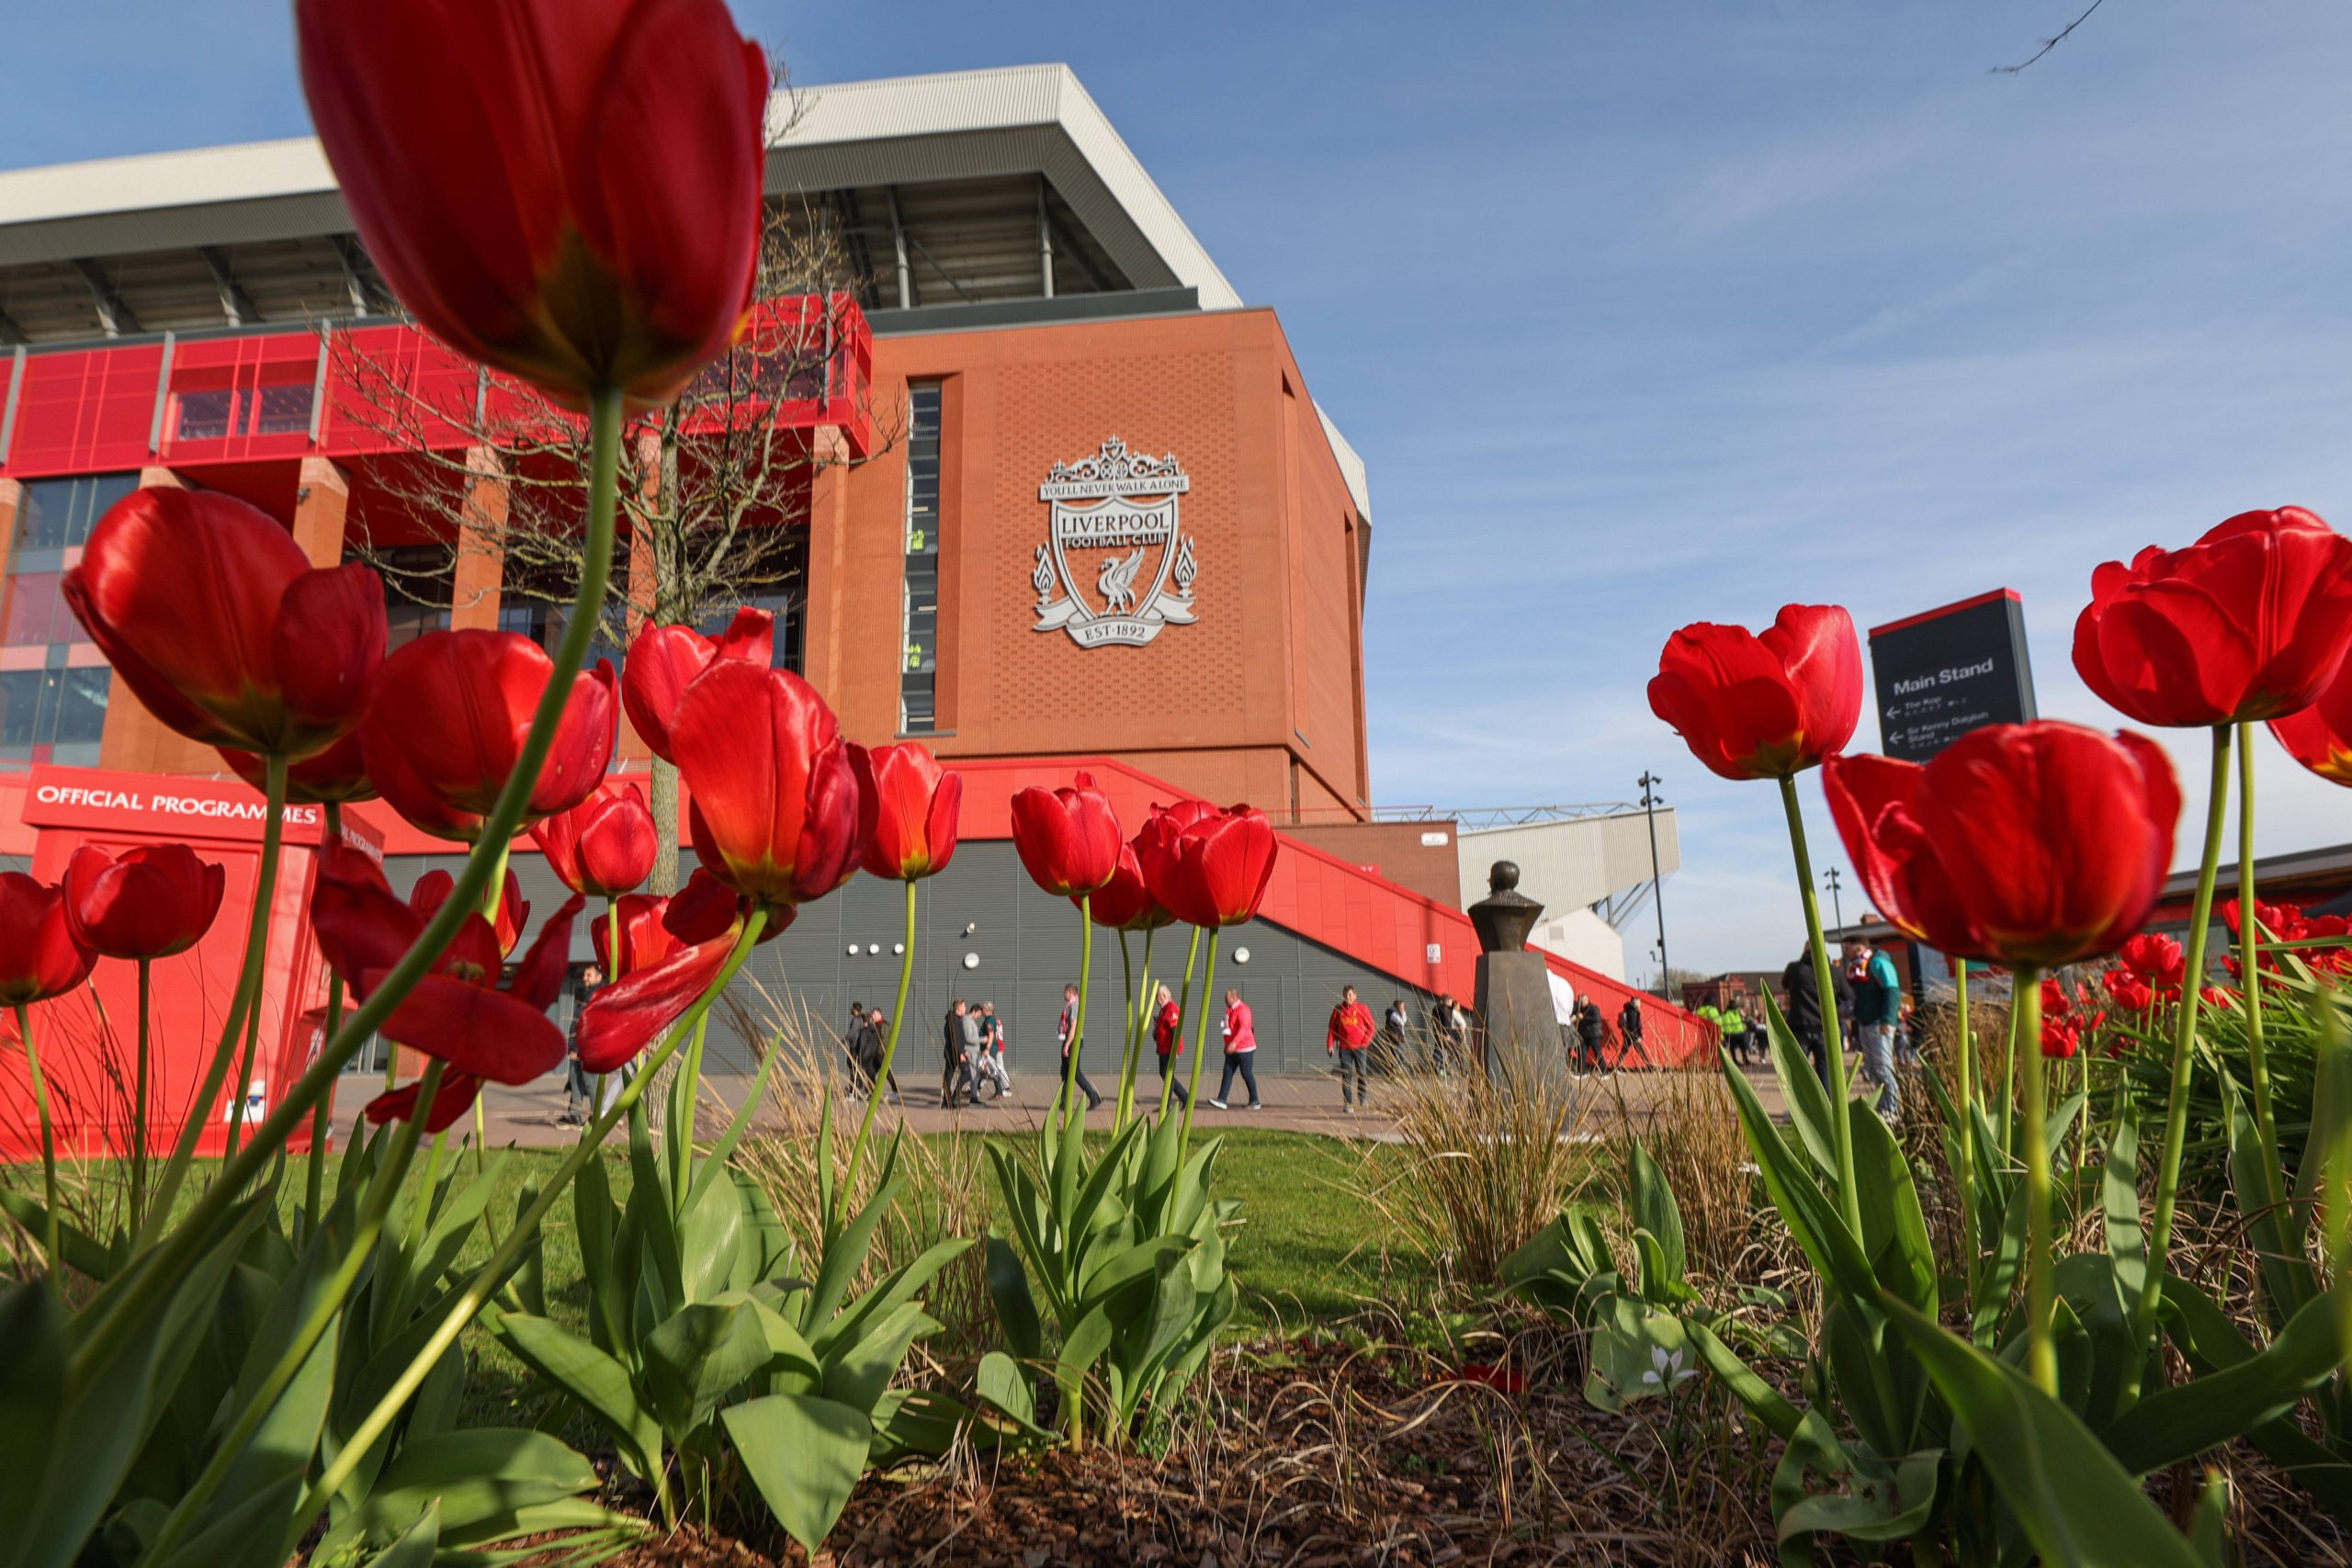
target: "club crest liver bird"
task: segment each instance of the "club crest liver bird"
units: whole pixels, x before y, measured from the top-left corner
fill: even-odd
[[[1145,548],[1137,547],[1130,556],[1104,560],[1098,577],[1098,591],[1103,598],[1105,614],[1132,614],[1136,606],[1135,582],[1145,558]]]

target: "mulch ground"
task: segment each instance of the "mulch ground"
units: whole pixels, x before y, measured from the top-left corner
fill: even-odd
[[[1437,1568],[1449,1564],[1769,1562],[1770,1523],[1758,1513],[1770,1459],[1704,1436],[1724,1429],[1720,1407],[1615,1418],[1587,1406],[1572,1391],[1524,1393],[1513,1370],[1472,1382],[1415,1352],[1302,1343],[1240,1353],[1219,1366],[1214,1399],[1166,1452],[967,1453],[865,1481],[813,1568],[937,1564],[1318,1568]],[[622,1568],[809,1568],[808,1558],[786,1542],[686,1532],[650,1541],[613,1561]],[[1527,1381],[1541,1390],[1560,1385],[1547,1368]]]

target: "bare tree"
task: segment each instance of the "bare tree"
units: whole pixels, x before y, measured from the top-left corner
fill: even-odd
[[[574,607],[584,567],[583,519],[591,457],[587,423],[527,386],[487,374],[470,389],[421,375],[408,359],[368,352],[349,333],[334,336],[333,353],[352,418],[401,454],[372,475],[368,525],[356,531],[349,547],[429,618],[498,592],[502,622],[551,644],[575,612],[599,616],[598,645],[621,649],[647,625],[694,625],[722,620],[745,604],[783,612],[797,632],[806,601],[807,502],[819,468],[851,462],[848,452],[819,446],[807,423],[785,419],[792,406],[846,400],[876,434],[860,463],[888,450],[903,421],[902,411],[876,420],[865,385],[849,383],[840,349],[853,276],[840,236],[823,215],[775,205],[762,237],[752,321],[741,344],[702,373],[674,405],[632,422],[621,451],[619,536],[603,603]],[[662,847],[652,885],[666,893],[678,886],[676,771],[656,760],[651,800]]]

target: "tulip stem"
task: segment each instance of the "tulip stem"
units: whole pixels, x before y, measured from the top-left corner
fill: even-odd
[[[425,1118],[441,1084],[446,1064],[430,1059],[420,1084],[416,1113],[404,1120],[393,1138],[387,1162],[375,1175],[353,1235],[325,1289],[241,1413],[235,1426],[219,1440],[204,1471],[179,1501],[139,1561],[163,1562],[200,1515],[322,1338],[334,1322],[361,1270],[373,1260],[375,1246],[392,1200],[402,1186]],[[418,1197],[419,1211],[431,1201],[429,1190]]]
[[[2284,1207],[2283,1171],[2275,1122],[2267,1063],[2258,964],[2261,939],[2254,870],[2255,791],[2255,753],[2251,723],[2238,723],[2239,813],[2238,899],[2242,980],[2245,1001],[2248,1079],[2268,1205],[2275,1212]]]
[[[1832,968],[1827,954],[1802,813],[1793,776],[1782,774],[1779,780],[1793,852],[1810,944],[1829,1077],[1833,1145],[1838,1177],[1841,1210],[1849,1230],[1859,1240],[1862,1228],[1851,1138],[1850,1117],[1842,1037],[1836,1003]]]
[[[1195,1056],[1191,1071],[1188,1093],[1179,1141],[1179,1168],[1189,1146],[1189,1137],[1194,1108],[1199,1097],[1208,1019],[1215,1007],[1215,976],[1220,929],[1212,927],[1208,931],[1207,960],[1204,982],[1204,1003],[1196,1026]]]
[[[317,1224],[322,1201],[324,1148],[330,1140],[332,1097],[322,1097],[312,1112],[310,1148],[306,1174],[305,1214],[313,1228]],[[319,1036],[322,1049],[340,1020],[343,997],[343,977],[329,968],[326,1004]],[[326,842],[338,842],[342,836],[341,804],[331,800],[323,804],[324,838]],[[142,1029],[144,1019],[144,1003],[142,992]]]
[[[1123,1130],[1135,1114],[1136,1085],[1139,1074],[1140,1052],[1149,999],[1153,994],[1152,954],[1156,928],[1147,928],[1141,964],[1141,988],[1130,987],[1120,1089],[1114,1131]]]
[[[910,878],[905,882],[904,948],[894,1005],[880,1066],[869,1087],[866,1104],[841,1185],[836,1190],[837,1206],[855,1179],[884,1089],[890,1077],[910,993],[911,976],[916,960],[917,911],[917,883]],[[827,1236],[833,1235],[836,1216],[827,1216]]]
[[[2201,1006],[2206,952],[2223,835],[2223,823],[2230,780],[2231,726],[2212,726],[2212,753],[2205,837],[2186,938],[2182,980],[2171,1065],[2165,1133],[2148,1242],[2148,1262],[2135,1319],[2137,1337],[2143,1344],[2154,1333],[2181,1170],[2189,1109],[2189,1089]],[[2144,1358],[2131,1357],[2123,1369],[2125,1404],[2137,1398]]]
[[[217,1097],[220,1093],[246,1015],[259,1011],[262,972],[266,960],[283,829],[282,811],[287,791],[288,759],[278,752],[266,755],[264,838],[245,952],[229,1017],[147,1213],[147,1226],[136,1234],[134,1251],[143,1251],[156,1241],[155,1226],[171,1214]],[[244,1088],[242,1084],[230,1127],[227,1158],[234,1162]],[[220,1194],[223,1205],[234,1195],[234,1186]]]
[[[1981,1260],[1981,1240],[1978,1230],[1973,1108],[1977,1069],[1969,1013],[1968,961],[1959,958],[1954,965],[1960,1103],[1957,1134],[1960,1169],[1955,1173],[1962,1203],[1963,1240],[1962,1259],[1968,1303],[1973,1306],[1976,1297]]]
[[[215,1240],[214,1230],[236,1197],[311,1107],[331,1091],[344,1065],[362,1042],[378,1030],[442,953],[490,880],[491,858],[478,846],[459,871],[447,900],[270,1115],[255,1128],[254,1145],[235,1156],[166,1237],[142,1236],[158,1253],[141,1276],[111,1299],[86,1311],[87,1331],[74,1351],[73,1375],[85,1375],[110,1357],[183,1278],[186,1266]],[[593,614],[570,617],[553,658],[553,667],[504,785],[483,823],[482,838],[496,842],[511,840],[527,807],[599,621]],[[619,389],[596,392],[591,412],[593,464],[578,602],[602,604],[611,568],[623,402]],[[166,1214],[193,1148],[205,1104],[220,1087],[217,1075],[187,1127],[164,1177],[172,1191],[160,1190],[148,1217],[152,1233],[158,1214]],[[273,809],[266,820],[262,886],[273,877],[279,815]],[[269,762],[282,799],[285,760],[272,757]],[[256,919],[265,919],[269,900],[257,900]],[[216,1053],[215,1074],[225,1071],[225,1057]],[[247,970],[252,973],[255,955],[249,945]],[[361,1450],[346,1450],[356,1465]]]
[[[143,1217],[148,1164],[148,1114],[151,1093],[151,959],[143,957],[137,962],[138,1007],[137,1043],[130,1158],[130,1181],[129,1200],[129,1227],[134,1236],[140,1232]]]
[[[291,1517],[313,1519],[344,1484],[390,1424],[398,1418],[441,1356],[454,1344],[504,1279],[560,1195],[678,1049],[693,1026],[700,1022],[748,958],[766,919],[766,910],[755,908],[741,927],[725,965],[639,1072],[626,1082],[612,1106],[598,1118],[589,1136],[571,1147],[560,1168],[452,1303],[439,1326],[318,1477]]]
[[[482,914],[491,926],[495,940],[503,907],[505,883],[512,845],[512,839],[502,839],[482,901]],[[481,1097],[478,1092],[471,1106],[474,1129],[474,1161],[478,1177],[486,1169],[486,1110]],[[505,956],[505,944],[502,942],[498,945],[502,959]],[[493,973],[489,983],[496,987],[499,977]]]
[[[1062,1098],[1062,1124],[1067,1129],[1073,1114],[1091,982],[1091,935],[1093,925],[1091,915],[1091,891],[1080,896],[1080,906],[1081,919],[1081,969],[1077,1013],[1064,1062]]]
[[[1200,950],[1201,929],[1195,925],[1193,929],[1184,978],[1180,988],[1177,1004],[1180,1031],[1184,1014],[1189,1006],[1190,989]],[[1159,1111],[1162,1118],[1166,1117],[1172,1096],[1173,1074],[1163,1068],[1161,1092]]]
[[[2058,1392],[2052,1330],[2052,1190],[2051,1156],[2045,1133],[2045,1090],[2040,1037],[2041,1002],[2039,968],[2024,964],[2015,971],[2016,998],[2012,1011],[2012,1040],[2023,1070],[2023,1130],[2028,1232],[2026,1253],[2029,1372],[2042,1392],[2055,1397]]]
[[[52,1121],[45,1077],[41,1068],[27,1004],[20,1002],[14,1004],[15,1018],[27,1057],[29,1083],[33,1094],[40,1132],[44,1179],[44,1253],[52,1287],[57,1286],[62,1267],[60,1252],[59,1191]]]
[[[1114,1108],[1113,1132],[1114,1135],[1124,1127],[1127,1108],[1127,1077],[1135,1040],[1136,995],[1135,977],[1126,929],[1121,928],[1117,932],[1122,963],[1125,1010],[1120,1074],[1121,1083]]]

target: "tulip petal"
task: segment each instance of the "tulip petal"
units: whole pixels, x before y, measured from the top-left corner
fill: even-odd
[[[563,1032],[537,1007],[498,990],[441,974],[424,976],[394,1010],[380,1032],[388,1038],[439,1058],[458,1070],[512,1086],[526,1083],[562,1063],[566,1049]]]
[[[628,1061],[684,1014],[724,967],[735,940],[729,934],[678,951],[660,963],[610,984],[590,1000],[578,1024],[578,1054],[582,1068],[591,1073],[611,1072]]]
[[[288,587],[274,630],[273,662],[289,719],[303,728],[299,739],[289,734],[288,753],[296,759],[315,755],[356,730],[368,689],[384,660],[388,619],[383,584],[375,570],[352,562],[334,569],[304,572]]]
[[[366,853],[339,842],[321,846],[311,906],[311,920],[321,952],[333,970],[351,987],[354,1000],[365,1000],[373,976],[393,968],[421,932],[425,919],[390,891],[379,867]]]
[[[447,1072],[443,1077],[424,1125],[425,1133],[439,1134],[457,1122],[476,1100],[484,1079],[464,1072]],[[379,1094],[364,1107],[364,1115],[370,1123],[379,1125],[393,1121],[413,1119],[422,1081]]]

